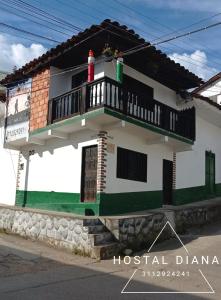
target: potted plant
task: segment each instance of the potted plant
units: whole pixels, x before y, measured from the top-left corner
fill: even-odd
[[[102,56],[103,56],[106,62],[108,62],[112,61],[113,58],[117,57],[118,51],[119,50],[115,50],[108,45],[110,44],[105,44],[105,46],[102,52]]]

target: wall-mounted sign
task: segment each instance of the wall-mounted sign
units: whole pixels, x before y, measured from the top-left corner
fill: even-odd
[[[31,88],[31,79],[29,79],[13,87],[8,89],[8,97],[6,115],[6,124],[5,141],[8,142],[16,140],[25,137],[27,137],[29,129],[29,118],[30,110]]]
[[[6,128],[5,141],[8,142],[23,138],[28,136],[29,125],[28,122],[22,122],[24,123],[19,123],[14,125],[8,126]]]

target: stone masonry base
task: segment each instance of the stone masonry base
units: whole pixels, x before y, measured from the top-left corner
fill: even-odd
[[[201,226],[211,222],[221,220],[221,198],[217,199],[205,201],[191,205],[183,205],[179,207],[171,207],[125,216],[99,218],[95,217],[84,217],[67,213],[44,211],[33,209],[10,206],[0,206],[0,231],[16,234],[36,240],[43,241],[49,244],[72,252],[76,254],[84,255],[99,259],[107,259],[124,252],[124,250],[129,248],[133,251],[140,250],[147,250],[163,227],[168,220],[178,234],[183,233],[190,228],[197,226]],[[173,235],[169,226],[166,226],[160,239],[168,239]]]

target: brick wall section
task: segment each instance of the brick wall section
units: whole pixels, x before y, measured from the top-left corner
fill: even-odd
[[[47,125],[48,102],[49,98],[49,93],[50,73],[50,69],[45,69],[33,76],[32,81],[31,105],[30,126],[30,131],[36,130],[36,129],[44,127]]]
[[[104,191],[106,187],[106,164],[107,158],[106,160],[107,152],[107,132],[103,131],[100,131],[98,135],[98,159],[97,178],[97,193],[104,192]]]

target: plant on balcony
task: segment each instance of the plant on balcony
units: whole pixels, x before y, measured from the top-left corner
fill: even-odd
[[[103,56],[106,62],[108,62],[112,61],[112,59],[117,57],[118,55],[118,50],[114,49],[109,46],[109,44],[105,44],[105,46],[102,52],[102,56]]]

